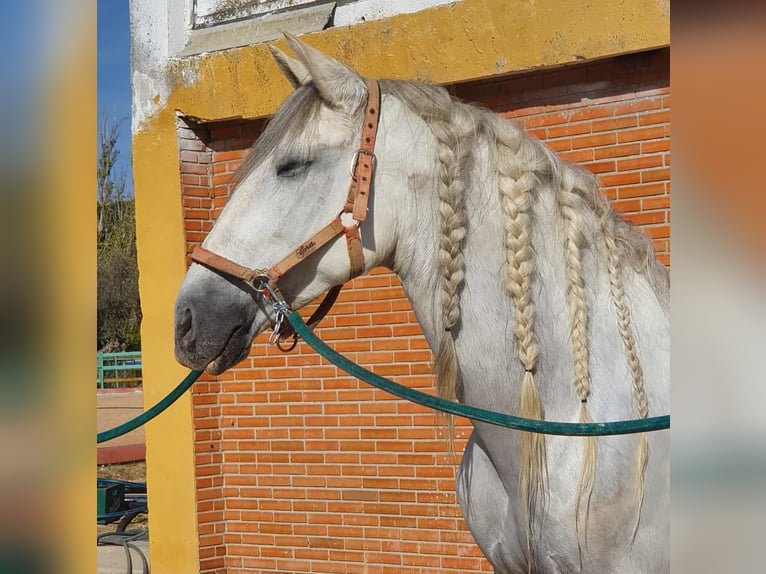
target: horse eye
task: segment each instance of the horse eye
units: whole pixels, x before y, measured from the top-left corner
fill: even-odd
[[[312,160],[289,160],[282,164],[277,170],[277,175],[280,177],[293,177],[300,174],[312,164]]]

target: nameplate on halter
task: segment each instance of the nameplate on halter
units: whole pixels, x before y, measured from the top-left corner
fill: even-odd
[[[312,240],[302,244],[297,250],[296,248],[295,254],[299,259],[303,259],[307,255],[314,251],[311,249],[316,246],[316,242]]]

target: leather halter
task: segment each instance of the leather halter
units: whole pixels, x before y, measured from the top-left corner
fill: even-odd
[[[191,260],[224,274],[241,280],[259,292],[270,298],[283,298],[277,286],[279,279],[305,259],[339,236],[345,235],[350,265],[349,280],[364,272],[364,259],[359,225],[366,220],[375,166],[374,152],[380,113],[380,90],[377,80],[366,79],[367,97],[360,144],[355,156],[351,182],[345,203],[339,215],[301,244],[281,260],[268,269],[250,269],[200,246],[196,246],[191,254]],[[307,323],[312,328],[325,316],[338,296],[341,286],[334,286]],[[283,341],[292,336],[295,342],[286,350],[293,349],[298,337],[288,323],[274,325],[275,342]]]

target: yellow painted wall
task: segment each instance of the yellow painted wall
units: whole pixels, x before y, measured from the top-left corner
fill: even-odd
[[[465,0],[459,3],[350,27],[331,29],[304,36],[303,40],[372,77],[415,78],[438,83],[451,83],[535,68],[556,66],[669,45],[669,0],[560,0]],[[174,86],[165,104],[133,135],[133,158],[141,296],[144,316],[142,328],[145,400],[147,408],[167,393],[187,373],[173,359],[173,303],[185,271],[182,211],[175,111],[206,120],[240,117],[254,118],[272,114],[289,93],[289,84],[283,79],[264,44],[172,61],[166,73]],[[187,395],[146,429],[152,570],[160,574],[198,571],[198,555],[191,397]]]
[[[137,243],[142,316],[142,351],[144,400],[146,409],[160,401],[189,371],[174,361],[173,312],[175,296],[186,270],[175,115],[170,107],[157,116],[150,129],[133,135],[133,168],[137,221]],[[171,574],[196,571],[198,554],[193,443],[190,394],[186,393],[172,407],[146,426],[146,443],[147,479],[149,502],[150,550],[153,572]]]

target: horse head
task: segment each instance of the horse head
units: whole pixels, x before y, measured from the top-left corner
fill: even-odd
[[[277,64],[296,89],[274,116],[240,171],[239,182],[202,247],[249,268],[268,268],[302,244],[307,238],[338,215],[346,200],[353,166],[357,157],[367,92],[365,80],[351,68],[288,36],[287,41],[300,59],[296,61],[272,47]],[[213,374],[221,373],[246,357],[255,336],[268,327],[273,313],[254,290],[245,288],[240,282],[205,265],[193,262],[178,293],[175,311],[175,352],[177,360],[190,368],[204,369]],[[396,205],[394,190],[407,187],[407,154],[403,149],[391,150],[391,122],[382,117],[377,140],[381,159],[375,173],[385,173],[386,202],[370,199],[366,220],[360,229],[365,271],[391,261]],[[330,288],[349,279],[351,272],[345,241],[336,239],[312,254],[280,278],[279,288],[293,309],[299,309]]]

